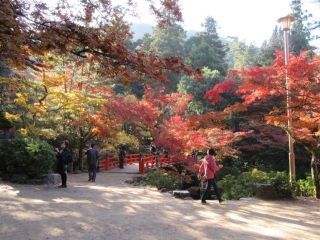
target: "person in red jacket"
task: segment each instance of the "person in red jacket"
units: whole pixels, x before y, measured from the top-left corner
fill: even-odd
[[[216,172],[217,173],[223,166],[217,164],[214,156],[215,154],[215,150],[211,147],[208,151],[206,156],[202,159],[201,164],[199,170],[199,175],[204,177],[206,180],[206,189],[201,198],[201,202],[202,204],[206,204],[206,200],[211,189],[211,187],[213,187],[220,204],[222,201],[215,179]]]

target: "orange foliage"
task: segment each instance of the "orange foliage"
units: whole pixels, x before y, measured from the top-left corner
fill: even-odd
[[[241,111],[246,110],[249,106],[265,104],[273,98],[277,96],[278,100],[274,104],[274,106],[265,117],[267,123],[280,127],[288,131],[287,127],[286,96],[286,85],[285,80],[287,71],[288,80],[290,88],[290,104],[292,113],[293,123],[292,136],[297,140],[308,146],[317,146],[318,140],[318,135],[320,123],[320,86],[319,82],[320,70],[320,61],[319,57],[310,58],[307,53],[303,53],[299,56],[290,56],[290,61],[286,67],[284,63],[284,54],[281,52],[277,52],[277,56],[272,66],[268,67],[254,67],[233,72],[233,77],[242,80],[237,82],[237,90],[235,91],[229,87],[223,88],[223,86],[231,86],[232,82],[214,88],[207,93],[208,97],[214,102],[221,100],[220,97],[224,92],[230,92],[242,96],[243,102],[230,107],[225,111]]]
[[[176,57],[162,58],[136,50],[132,50],[127,47],[127,40],[132,38],[129,24],[123,20],[125,11],[121,11],[118,7],[114,6],[112,1],[84,0],[75,9],[72,0],[66,0],[51,8],[44,2],[32,3],[26,0],[1,0],[1,10],[0,21],[1,25],[0,38],[0,60],[5,62],[11,66],[22,68],[30,67],[39,71],[43,68],[48,67],[44,62],[44,54],[53,50],[56,54],[63,54],[75,55],[80,58],[90,60],[100,65],[100,73],[111,78],[117,77],[125,82],[135,80],[146,75],[154,80],[168,81],[167,72],[184,72],[192,75],[192,69],[183,64],[180,58]],[[171,14],[168,18],[161,10],[156,8],[150,3],[153,10],[161,23],[169,22],[174,19],[181,20],[181,14],[177,0],[160,0],[161,7]],[[132,2],[123,8],[128,12],[132,12]],[[196,77],[200,75],[196,72]]]

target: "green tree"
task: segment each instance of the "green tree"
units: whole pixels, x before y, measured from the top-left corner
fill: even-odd
[[[295,53],[297,55],[299,55],[301,51],[308,50],[312,49],[312,48],[309,43],[310,39],[311,39],[311,35],[310,31],[308,27],[308,18],[310,15],[306,13],[308,12],[304,12],[303,13],[301,0],[292,0],[291,5],[291,9],[292,9],[295,20],[292,26],[291,34],[290,39],[290,43],[291,51]]]
[[[259,65],[264,66],[270,66],[272,63],[275,57],[275,50],[279,49],[283,49],[283,36],[282,32],[280,28],[276,26],[273,31],[271,38],[267,41],[264,42],[261,47],[261,53],[258,61]]]
[[[164,28],[158,27],[155,28],[153,33],[152,40],[150,43],[150,50],[154,52],[158,55],[164,57],[174,56],[178,56],[182,57],[185,54],[184,45],[186,37],[186,33],[184,29],[179,25],[178,24],[174,24]],[[147,38],[144,40],[148,40]]]
[[[238,40],[240,39],[233,37],[228,42],[228,48],[229,50],[227,54],[228,66],[232,69],[238,69],[242,67],[245,67],[254,66],[258,65],[260,50],[260,49],[252,44],[248,45],[244,42]]]
[[[215,69],[219,71],[223,75],[225,75],[227,71],[227,66],[225,58],[226,56],[226,47],[221,40],[217,32],[217,26],[216,22],[213,17],[208,17],[203,25],[205,27],[205,31],[197,33],[197,35],[190,38],[186,43],[186,49],[188,56],[187,62],[194,68],[200,68],[207,67],[211,69]]]
[[[308,19],[309,15],[305,12],[303,12],[301,0],[292,0],[291,5],[292,13],[295,17],[295,20],[292,26],[289,41],[290,39],[290,51],[297,55],[302,51],[307,50],[311,50],[312,48],[309,43],[311,39],[311,35],[308,26]],[[278,49],[283,50],[283,33],[280,27],[276,26],[273,31],[271,38],[263,43],[261,47],[261,52],[260,57],[258,61],[259,65],[264,66],[270,66],[275,58],[274,52]]]
[[[150,52],[162,57],[170,57],[174,56],[178,57],[183,58],[185,54],[185,47],[186,33],[184,29],[179,25],[174,23],[174,24],[167,26],[163,28],[159,26],[155,28],[152,36],[145,35],[142,42],[141,47],[142,50]],[[180,75],[175,73],[168,74],[169,81],[166,85],[166,92],[175,92],[177,89],[177,85],[180,79]],[[155,88],[163,87],[163,83],[159,82],[155,82],[154,79],[145,79],[145,82],[149,85]]]
[[[136,50],[138,50],[146,52],[150,52],[151,48],[150,46],[152,41],[153,41],[153,39],[152,35],[148,34],[144,34],[145,35],[141,38],[143,39],[139,39],[132,45],[134,45]]]
[[[214,87],[214,85],[223,80],[222,76],[218,70],[212,70],[206,67],[202,69],[202,81],[200,82],[195,81],[194,79],[188,76],[183,76],[180,81],[178,85],[178,91],[185,94],[192,94],[194,97],[192,101],[190,102],[188,110],[189,110],[189,113],[200,114],[207,112],[212,108],[211,102],[204,98],[205,93],[210,89]]]

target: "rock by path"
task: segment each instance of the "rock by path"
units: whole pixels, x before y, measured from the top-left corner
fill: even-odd
[[[60,189],[53,187],[13,184],[0,181],[0,240],[45,240],[49,239],[66,240],[72,239],[95,240],[117,240],[136,239],[147,240],[230,239],[243,239],[248,240],[259,239],[280,239],[315,240],[320,238],[320,201],[314,200],[274,201],[265,201],[254,199],[249,199],[237,201],[226,201],[224,205],[220,205],[215,201],[209,201],[209,205],[204,206],[195,200],[182,200],[173,198],[169,193],[160,193],[153,188],[128,185],[124,181],[136,175],[137,165],[122,170],[116,169],[98,174],[96,183],[87,182],[87,174],[69,175],[68,181],[69,185],[67,189]]]

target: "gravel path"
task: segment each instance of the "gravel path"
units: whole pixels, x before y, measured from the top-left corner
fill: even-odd
[[[137,166],[132,166],[120,171],[119,169],[98,174],[96,183],[87,182],[87,174],[69,175],[69,185],[67,189],[59,189],[55,187],[12,184],[0,181],[0,240],[45,240],[49,239],[66,240],[92,240],[114,240],[136,239],[151,240],[226,239],[243,239],[247,240],[260,239],[305,239],[315,240],[320,239],[320,201],[316,200],[274,201],[265,201],[254,199],[249,199],[237,201],[226,201],[224,205],[220,205],[215,201],[209,201],[209,205],[203,206],[198,201],[173,199],[169,194],[160,193],[153,188],[128,185],[123,181],[136,175]]]

